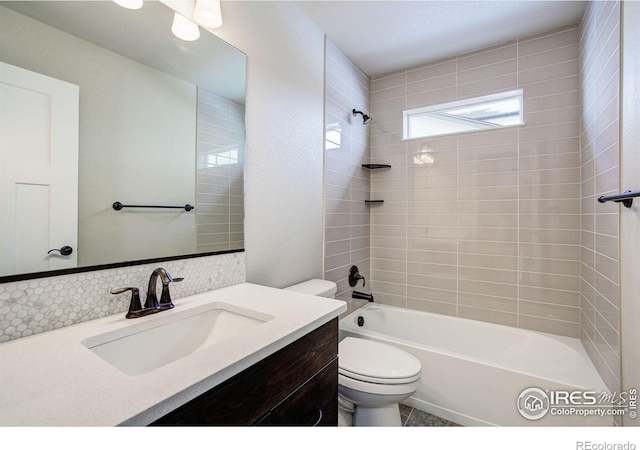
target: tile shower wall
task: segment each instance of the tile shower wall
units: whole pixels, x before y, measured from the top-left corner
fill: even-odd
[[[371,174],[371,196],[386,202],[371,209],[371,285],[378,302],[575,337],[579,335],[580,305],[580,137],[579,29],[575,26],[527,38],[431,64],[400,71],[371,81],[371,163],[391,163],[392,169]],[[402,141],[402,110],[515,89],[524,89],[525,126],[484,132]]]
[[[362,275],[369,280],[369,241],[370,237],[369,216],[369,208],[363,201],[369,198],[370,175],[368,169],[364,169],[361,165],[369,162],[368,125],[363,125],[361,116],[354,117],[351,110],[355,109],[369,113],[369,79],[338,49],[331,42],[326,41],[326,90],[325,125],[326,129],[324,190],[325,194],[325,239],[324,274],[325,279],[336,282],[338,286],[338,298],[350,300],[351,288],[347,281],[350,265],[357,265]]]
[[[95,271],[0,284],[0,343],[119,313],[124,313],[129,309],[129,294],[113,295],[109,293],[111,289],[122,287],[136,286],[140,288],[140,296],[144,298],[150,274],[157,267],[162,266],[175,277],[185,277],[183,282],[171,284],[172,297],[178,306],[180,298],[210,290],[242,283],[246,280],[245,261],[245,253],[241,252],[126,267]]]
[[[589,2],[581,27],[580,51],[581,55],[582,112],[581,159],[582,182],[581,293],[581,324],[580,337],[587,351],[603,379],[611,391],[620,391],[620,307],[619,284],[619,211],[622,206],[616,203],[599,204],[596,199],[601,195],[620,192],[619,174],[620,40],[620,4],[616,2]]]
[[[196,191],[198,208],[196,209],[197,219],[197,252],[222,251],[232,249],[244,248],[244,168],[245,116],[245,106],[198,88],[197,133],[197,154]]]

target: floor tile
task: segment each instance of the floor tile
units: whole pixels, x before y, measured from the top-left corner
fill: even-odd
[[[422,426],[441,427],[460,426],[460,425],[433,415],[408,406],[400,403],[400,409],[401,419],[403,426],[419,427]]]

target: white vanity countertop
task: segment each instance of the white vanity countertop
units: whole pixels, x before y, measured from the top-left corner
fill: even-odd
[[[310,296],[290,291],[244,283],[242,284],[174,300],[175,309],[137,319],[125,319],[123,313],[0,344],[0,426],[91,426],[146,425],[247,368],[334,318],[346,310],[346,303],[338,300]],[[126,375],[97,356],[81,343],[89,337],[200,306],[212,302],[223,302],[258,311],[275,317],[253,331],[233,337],[142,375]],[[148,345],[163,345],[151,341]]]

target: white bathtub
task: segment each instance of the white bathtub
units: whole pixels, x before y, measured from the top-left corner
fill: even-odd
[[[613,417],[584,416],[573,414],[561,416],[548,413],[541,419],[531,420],[524,418],[517,409],[518,398],[524,389],[535,387],[549,392],[584,390],[607,393],[606,387],[590,361],[582,345],[578,339],[536,332],[471,320],[371,303],[340,320],[340,339],[351,336],[385,342],[403,349],[417,357],[422,365],[421,387],[405,404],[463,425],[534,426],[613,426]],[[356,323],[359,316],[364,317],[364,324],[361,328]]]

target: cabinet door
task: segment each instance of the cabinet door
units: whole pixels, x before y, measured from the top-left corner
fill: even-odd
[[[337,426],[338,418],[338,373],[337,358],[274,408],[260,425],[311,426],[322,425]]]
[[[337,359],[338,337],[338,326],[337,319],[333,319],[284,348],[173,411],[151,424],[163,426],[178,425],[249,425],[263,422],[275,406],[280,404],[289,397],[321,370],[329,367],[329,363]],[[337,365],[333,370],[337,382]],[[337,401],[337,383],[336,394],[331,396]]]

